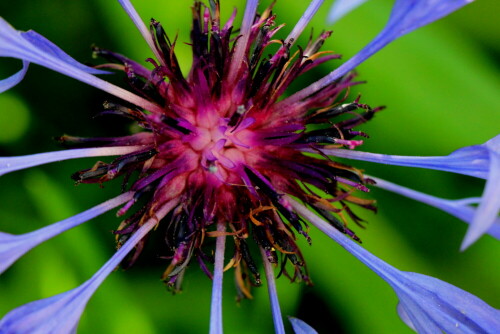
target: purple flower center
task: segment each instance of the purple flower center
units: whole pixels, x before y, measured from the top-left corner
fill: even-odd
[[[151,31],[158,59],[147,59],[154,69],[149,69],[123,56],[103,49],[95,48],[95,53],[113,62],[97,67],[122,70],[134,92],[159,107],[147,111],[132,105],[107,102],[103,114],[124,116],[136,122],[144,130],[129,136],[110,138],[91,138],[61,137],[64,143],[80,146],[138,146],[140,150],[120,157],[111,163],[98,162],[92,168],[75,173],[72,177],[79,183],[101,183],[124,175],[123,188],[134,192],[134,197],[117,214],[124,215],[131,207],[139,206],[135,213],[123,221],[115,232],[120,246],[162,207],[170,204],[173,208],[160,222],[156,233],[164,233],[165,244],[158,247],[170,262],[162,278],[169,284],[178,286],[182,273],[194,257],[211,278],[210,264],[214,262],[211,238],[223,235],[233,238],[234,244],[233,256],[229,263],[234,267],[241,296],[249,296],[249,285],[260,284],[260,275],[253,258],[259,247],[271,263],[281,263],[281,273],[293,280],[309,280],[304,260],[297,244],[297,234],[304,236],[308,242],[307,225],[293,209],[285,195],[298,198],[342,232],[359,241],[354,232],[347,227],[349,220],[358,224],[362,221],[348,207],[352,204],[375,210],[371,201],[354,197],[355,190],[367,191],[366,180],[360,171],[322,156],[303,153],[305,148],[313,151],[326,148],[354,148],[363,142],[355,137],[367,135],[353,128],[372,118],[377,110],[358,102],[346,103],[346,89],[355,84],[350,76],[346,76],[299,100],[285,102],[282,97],[289,85],[304,73],[325,61],[336,59],[336,55],[318,51],[330,32],[323,32],[303,49],[291,51],[291,44],[271,38],[282,26],[276,26],[271,8],[256,16],[243,35],[232,33],[234,14],[224,26],[220,23],[218,3],[213,9],[196,2],[193,8],[193,25],[191,33],[193,54],[192,68],[187,76],[182,75],[174,50],[175,42],[170,41],[159,22],[152,20]],[[146,243],[143,238],[128,262],[133,263]],[[263,56],[271,51],[269,46],[273,46],[274,54]],[[225,227],[217,229],[218,223],[223,223]]]

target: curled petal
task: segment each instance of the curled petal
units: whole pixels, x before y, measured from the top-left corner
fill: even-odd
[[[475,296],[448,283],[432,277],[412,272],[402,272],[402,278],[394,281],[392,285],[399,297],[401,306],[404,310],[415,329],[420,333],[436,333],[435,329],[449,333],[495,333],[500,327],[500,311],[493,308]]]
[[[349,159],[366,161],[384,164],[439,170],[451,172],[486,179],[489,177],[491,169],[491,159],[493,155],[500,156],[499,150],[500,134],[484,144],[464,147],[457,150],[446,156],[404,156],[383,154],[341,149],[304,149],[304,151],[315,153],[320,151],[325,154]]]
[[[356,8],[358,7],[367,1],[368,0],[336,0],[333,5],[329,13],[328,18],[328,22],[330,23],[334,23]]]
[[[303,321],[297,318],[293,317],[289,317],[289,321],[290,321],[294,330],[295,334],[317,334],[317,331],[313,329],[313,328]]]
[[[326,76],[280,102],[280,105],[284,105],[298,101],[320,90],[331,83],[345,75],[385,46],[400,37],[418,28],[433,22],[445,16],[471,2],[473,0],[397,0],[393,8],[388,22],[385,27],[373,40],[354,56]]]
[[[417,330],[414,326],[412,320],[411,320],[409,315],[406,310],[406,306],[400,303],[398,303],[397,308],[397,312],[400,318],[406,325],[412,329],[412,330],[417,331]],[[440,329],[436,329],[437,332]],[[430,320],[429,323],[431,323]]]
[[[89,299],[104,280],[120,263],[124,258],[147,233],[157,224],[159,219],[163,218],[172,208],[176,203],[170,202],[160,209],[157,213],[157,217],[150,219],[133,234],[127,241],[99,271],[87,281],[79,287],[61,294],[48,298],[32,302],[17,308],[8,313],[0,322],[0,327],[3,333],[31,334],[34,333],[71,333],[75,332],[82,313]]]
[[[399,303],[397,308],[398,314],[401,319],[405,324],[416,332],[417,330],[413,324],[413,323],[410,318],[410,317],[406,311],[406,306],[400,303]],[[440,329],[438,328],[434,330],[437,332]],[[428,323],[432,324],[432,322],[430,320]]]
[[[54,44],[41,35],[33,31],[22,32],[16,30],[2,18],[0,18],[0,57],[10,57],[20,59],[26,62],[31,62],[48,68],[93,86],[141,107],[153,112],[160,112],[161,108],[143,98],[94,76],[93,74],[106,74],[107,72],[92,68],[79,63]],[[20,76],[13,79],[9,78],[11,84],[16,83],[20,81]]]
[[[476,296],[438,279],[428,276],[410,272],[403,272],[391,266],[373,255],[344,235],[325,221],[314,214],[303,205],[291,199],[288,199],[295,210],[306,219],[348,251],[382,278],[392,287],[399,298],[400,302],[399,308],[404,315],[405,321],[410,321],[413,327],[420,333],[465,333],[469,334],[480,333],[496,333],[500,327],[500,311],[490,306]]]
[[[461,247],[462,250],[468,247],[491,228],[496,221],[498,221],[498,216],[500,209],[500,135],[488,141],[484,146],[488,149],[489,157],[489,174],[483,194],[475,216],[467,232]]]
[[[2,93],[7,90],[13,87],[22,81],[28,69],[29,63],[30,62],[24,61],[23,60],[23,65],[22,69],[13,75],[5,79],[1,80],[0,81],[0,93]]]
[[[457,200],[449,200],[432,196],[404,187],[395,184],[378,178],[369,176],[369,177],[375,181],[377,187],[397,193],[424,203],[442,210],[458,218],[467,223],[472,227],[478,224],[477,216],[484,217],[482,206],[484,202],[484,199],[476,198]],[[482,232],[478,237],[483,234],[487,233],[500,240],[500,219],[498,216],[498,206],[493,206],[493,210],[495,214],[485,219],[479,220]],[[498,199],[495,197],[486,199],[487,204],[493,203]],[[470,204],[480,203],[479,207],[475,207]],[[491,203],[487,201],[491,199]],[[464,249],[463,244],[461,249]],[[487,228],[483,229],[485,225]]]
[[[0,176],[11,172],[58,161],[80,158],[106,156],[125,155],[139,150],[142,148],[138,146],[120,146],[118,147],[111,147],[89,148],[60,151],[49,152],[30,155],[13,157],[0,157]]]
[[[128,192],[98,205],[90,209],[76,215],[43,228],[32,232],[20,235],[14,235],[0,232],[0,274],[4,272],[13,263],[19,258],[33,248],[55,236],[60,234],[87,221],[96,217],[130,200],[133,196],[133,192]]]

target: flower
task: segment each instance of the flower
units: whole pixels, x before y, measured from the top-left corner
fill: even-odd
[[[477,298],[459,289],[432,278],[399,272],[353,243],[360,240],[347,224],[361,222],[348,205],[354,205],[373,210],[372,201],[356,197],[356,191],[367,191],[371,181],[358,170],[323,157],[303,153],[343,147],[351,150],[362,144],[363,133],[353,128],[371,119],[380,108],[372,108],[358,100],[345,104],[344,91],[355,84],[352,69],[391,41],[464,5],[466,1],[419,1],[397,1],[387,27],[377,38],[358,54],[321,80],[284,99],[279,100],[292,81],[308,70],[338,56],[318,52],[330,32],[323,32],[303,49],[291,52],[294,43],[323,1],[313,1],[299,22],[284,41],[273,41],[273,35],[283,26],[275,26],[271,8],[256,16],[258,1],[248,1],[239,33],[232,36],[235,13],[224,26],[219,19],[219,3],[211,0],[208,6],[194,2],[192,31],[193,65],[187,77],[182,74],[175,52],[176,42],[169,39],[159,22],[152,20],[148,31],[131,3],[121,0],[121,4],[145,39],[156,59],[148,59],[151,69],[114,52],[95,47],[94,53],[111,61],[94,69],[80,64],[36,32],[18,32],[4,21],[0,21],[0,55],[23,59],[23,70],[0,83],[2,89],[10,88],[22,79],[30,62],[50,68],[108,92],[123,101],[105,102],[103,114],[119,115],[134,120],[144,131],[123,137],[85,138],[62,136],[59,141],[76,149],[24,157],[4,158],[0,161],[0,173],[4,173],[41,164],[80,157],[119,155],[110,163],[100,162],[71,176],[78,183],[104,183],[123,175],[124,194],[75,216],[30,234],[18,236],[2,234],[1,255],[6,267],[34,246],[89,219],[121,205],[118,215],[123,216],[133,209],[137,211],[123,221],[115,232],[119,250],[92,278],[74,290],[20,307],[7,314],[0,323],[7,332],[69,332],[75,329],[86,303],[99,285],[119,262],[129,266],[137,259],[154,227],[163,233],[172,252],[169,264],[162,277],[171,289],[178,290],[188,265],[194,258],[213,282],[210,333],[222,333],[222,288],[224,267],[234,267],[239,295],[250,297],[249,286],[261,284],[261,278],[249,245],[252,239],[261,254],[277,333],[284,332],[274,279],[274,266],[280,265],[280,273],[294,280],[310,281],[303,256],[297,245],[297,235],[310,242],[307,227],[308,220],[351,252],[390,284],[401,299],[404,319],[417,329],[428,315],[422,307],[430,293],[439,295],[439,302],[452,302],[454,307],[439,309],[435,327],[448,330],[450,323],[487,330],[494,328],[498,312]],[[116,70],[124,72],[132,92],[118,87],[94,76]],[[234,255],[225,266],[226,239],[233,239]],[[297,331],[310,331],[307,325],[291,320]],[[262,55],[269,45],[275,45],[277,51],[267,58]],[[215,238],[215,247],[208,245]]]

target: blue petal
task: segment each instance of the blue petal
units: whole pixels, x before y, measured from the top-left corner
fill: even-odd
[[[109,156],[121,155],[128,154],[141,149],[139,146],[119,146],[115,147],[89,148],[49,152],[23,156],[11,157],[0,157],[0,176],[11,172],[49,163],[71,159],[90,157]]]
[[[423,26],[431,23],[447,15],[474,1],[472,0],[397,0],[392,10],[389,21],[385,29],[380,35],[384,35],[384,34],[397,36],[395,38],[403,35]]]
[[[416,332],[417,330],[414,325],[412,320],[411,317],[406,310],[406,305],[401,303],[398,303],[397,308],[397,312],[401,320],[409,327]],[[430,323],[431,323],[431,321],[427,321]]]
[[[23,68],[15,74],[5,79],[1,80],[0,81],[0,93],[1,93],[13,87],[22,81],[28,69],[29,63],[30,62],[24,61],[23,62]]]
[[[464,333],[470,334],[485,333],[497,333],[500,326],[500,311],[490,306],[480,299],[473,295],[452,285],[435,278],[415,273],[400,271],[374,256],[359,245],[313,213],[304,206],[289,198],[288,199],[294,209],[308,221],[330,237],[381,277],[394,289],[400,300],[399,310],[403,313],[403,319],[407,322],[411,322],[412,326],[420,333]]]
[[[33,302],[20,307],[8,313],[0,322],[0,326],[4,333],[11,333],[22,334],[35,333],[39,334],[48,333],[74,333],[76,329],[80,317],[89,299],[95,290],[89,289],[88,283],[78,288],[61,294],[56,296]]]
[[[314,16],[324,1],[325,0],[312,0],[308,7],[299,20],[285,40],[285,45],[288,44],[292,45],[296,41],[303,31],[307,25],[311,20]]]
[[[328,155],[356,160],[360,160],[384,164],[430,169],[446,171],[486,179],[489,177],[491,158],[492,151],[494,152],[492,143],[496,141],[500,141],[500,134],[484,144],[465,147],[457,150],[446,156],[404,156],[374,153],[342,149],[321,149],[322,152]],[[317,153],[317,150],[309,149],[304,149],[306,152]]]
[[[3,19],[0,16],[0,57],[11,57],[38,64],[93,86],[148,110],[154,112],[161,112],[161,108],[143,98],[94,76],[93,74],[105,74],[110,72],[98,70],[81,64],[68,55],[58,47],[44,37],[34,31],[22,32],[16,30]],[[14,84],[15,79],[7,78]]]
[[[429,323],[429,319],[442,331],[449,333],[496,333],[500,327],[500,311],[493,308],[475,296],[450,284],[435,278],[416,273],[406,272],[400,272],[401,277],[395,277],[390,283],[398,295],[401,303],[416,329],[424,327]],[[432,331],[419,331],[419,333],[435,333]]]
[[[402,293],[401,295],[398,295],[400,301],[397,306],[397,311],[402,321],[406,324],[413,330],[420,334],[443,334],[438,325],[424,312],[415,313],[415,310],[419,308],[413,300]]]
[[[410,32],[435,21],[445,16],[471,2],[473,0],[397,0],[393,8],[388,22],[383,30],[364,48],[357,54],[330,74],[328,75],[330,82],[335,80],[345,75],[378,51],[394,40]]]
[[[20,33],[16,31],[12,27],[10,28],[20,35],[22,38],[23,42],[19,44],[20,47],[29,45],[30,49],[36,50],[40,59],[47,59],[48,62],[53,57],[62,62],[87,73],[98,74],[109,74],[109,72],[98,70],[80,63],[71,57],[50,41],[43,36],[31,30],[29,31]],[[22,58],[24,54],[29,57],[34,55],[26,54],[24,49],[22,50],[17,58]],[[9,55],[9,51],[7,47],[5,52],[8,57]],[[16,54],[16,51],[11,51],[14,58]],[[24,41],[28,42],[29,44],[25,43]]]
[[[289,317],[289,321],[290,321],[294,330],[295,334],[317,334],[317,331],[313,329],[313,328],[303,321],[297,318],[293,317]]]
[[[326,76],[280,102],[280,105],[286,105],[300,100],[316,92],[335,81],[354,69],[360,64],[391,42],[400,37],[418,28],[433,22],[445,16],[471,2],[473,0],[397,0],[392,11],[388,22],[385,27],[373,40],[354,56]]]
[[[73,76],[77,75],[79,71],[86,73],[99,74],[106,74],[107,72],[95,69],[81,64],[65,53],[54,44],[34,31],[22,32],[16,30],[2,18],[0,16],[0,56],[5,57],[12,57],[39,64],[59,71],[64,70],[67,75],[73,74]]]
[[[20,235],[14,235],[0,232],[0,274],[4,272],[13,263],[19,258],[33,248],[55,236],[61,233],[79,225],[112,209],[130,200],[133,196],[133,192],[128,192],[98,205],[90,209],[76,215],[43,228],[32,232]]]
[[[424,203],[442,210],[460,219],[468,224],[473,225],[480,209],[470,205],[481,202],[481,198],[472,198],[457,200],[449,200],[422,193],[375,177],[368,176],[376,182],[375,186],[386,190],[391,191]],[[500,217],[492,217],[490,221],[488,221],[488,228],[485,232],[500,240]]]
[[[1,333],[31,334],[34,333],[70,333],[75,332],[77,326],[80,318],[89,299],[104,280],[119,264],[123,259],[135,246],[157,223],[156,219],[151,219],[133,234],[130,238],[98,272],[94,276],[79,287],[61,294],[48,298],[32,302],[17,308],[8,313],[0,322]]]
[[[500,210],[500,134],[483,144],[465,147],[457,150],[446,156],[421,157],[402,156],[381,154],[341,149],[320,149],[324,154],[351,159],[387,164],[441,170],[487,179],[483,195],[473,220],[468,217],[464,219],[465,212],[473,209],[460,208],[457,212],[461,219],[471,224],[460,249],[464,250],[485,233],[493,233],[497,238],[498,227],[494,226]],[[444,208],[454,208],[438,200],[435,202],[422,200],[428,204],[438,207],[457,216],[458,215]],[[409,197],[418,199],[411,195],[411,190],[393,185],[391,191],[395,191]],[[316,153],[314,149],[304,149],[304,151]]]
[[[465,249],[491,228],[498,216],[500,209],[500,136],[497,136],[485,144],[485,145],[489,152],[489,174],[483,194],[475,216],[467,232],[464,240],[461,249]]]
[[[224,255],[226,235],[217,236],[216,243],[215,258],[212,293],[211,303],[210,326],[209,334],[223,334],[222,307],[222,291],[223,283],[224,261]],[[219,223],[217,226],[217,231],[223,233],[225,232],[225,224]]]
[[[158,51],[156,47],[155,42],[152,37],[151,33],[142,20],[137,12],[134,7],[129,0],[117,0],[120,4],[136,26],[139,31],[152,51],[155,55],[158,60],[165,66],[165,62],[163,58]]]
[[[273,264],[269,260],[264,249],[261,247],[261,252],[266,278],[266,280],[271,307],[272,314],[275,331],[276,334],[285,334],[284,324],[283,321],[278,296],[274,275]]]
[[[239,71],[240,67],[243,63],[244,56],[248,43],[251,32],[252,26],[254,22],[258,4],[259,0],[246,0],[246,6],[243,18],[241,25],[239,34],[240,36],[235,46],[230,66],[228,77],[229,82],[233,83]]]
[[[328,22],[330,23],[334,23],[336,22],[347,14],[367,1],[368,0],[336,0],[329,13],[328,18]]]

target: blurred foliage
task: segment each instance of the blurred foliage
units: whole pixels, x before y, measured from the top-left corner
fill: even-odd
[[[481,143],[499,133],[500,119],[499,105],[500,29],[496,18],[500,5],[497,0],[482,0],[474,3],[447,18],[406,36],[387,47],[358,68],[359,78],[369,83],[352,88],[352,98],[362,93],[362,102],[389,107],[362,129],[372,136],[361,149],[372,152],[415,155],[444,155],[462,146]],[[474,293],[495,307],[500,308],[500,269],[497,265],[500,244],[487,235],[463,254],[457,251],[467,226],[460,221],[425,205],[374,189],[370,195],[378,200],[378,215],[359,212],[369,223],[359,234],[366,248],[398,268],[432,275]],[[321,233],[312,229],[313,246],[301,245],[315,286],[307,287],[280,279],[278,285],[283,314],[301,317],[321,333],[411,333],[394,312],[397,300],[391,289],[378,277]],[[211,283],[194,264],[186,276],[183,293],[172,297],[159,280],[164,263],[144,258],[126,273],[120,270],[109,277],[91,300],[79,326],[79,333],[204,333],[208,328]],[[83,136],[125,134],[129,125],[106,118],[93,118],[101,109],[107,94],[32,64],[24,83],[0,96],[0,156],[19,155],[60,149],[51,138],[65,133]],[[111,212],[53,239],[28,253],[0,278],[0,315],[24,303],[71,289],[90,277],[113,253],[114,243],[110,232],[119,223]],[[116,1],[19,0],[15,4],[0,2],[0,14],[19,30],[35,29],[80,61],[94,64],[89,47],[93,44],[119,52],[138,60],[150,57],[146,44]],[[0,230],[12,233],[27,232],[77,213],[118,194],[120,184],[108,185],[102,189],[95,185],[73,186],[69,174],[93,164],[92,158],[49,165],[1,177]],[[441,197],[458,198],[480,195],[484,181],[446,173],[353,162],[368,173]],[[343,54],[345,60],[353,55],[381,29],[390,11],[391,1],[372,0],[344,18],[333,27],[334,33],[323,48]],[[232,275],[225,276],[224,325],[227,333],[270,333],[273,327],[265,288],[254,289],[254,300],[236,303]],[[143,19],[153,17],[163,23],[170,36],[178,35],[177,51],[185,71],[190,63],[189,34],[191,1],[134,1]],[[275,7],[278,23],[288,22],[279,38],[284,38],[305,9],[307,2],[280,0]],[[341,62],[335,61],[324,65],[308,74],[298,85],[303,86],[323,76]],[[328,2],[310,25],[316,34],[323,29],[332,29],[325,24]],[[0,74],[3,78],[20,67],[20,62],[1,59]],[[223,17],[227,18],[235,5],[243,12],[244,1],[222,1]],[[298,41],[301,46],[307,44],[308,32]],[[110,76],[111,81],[121,84],[121,79]]]

